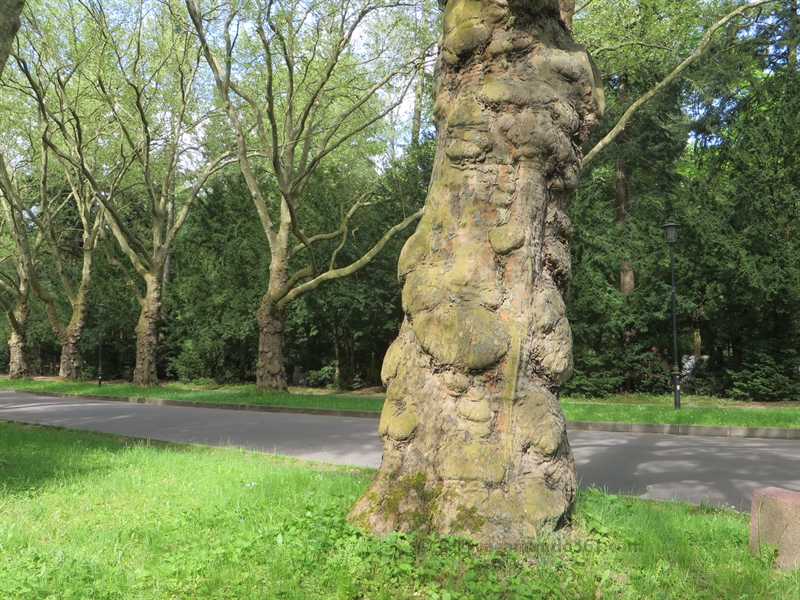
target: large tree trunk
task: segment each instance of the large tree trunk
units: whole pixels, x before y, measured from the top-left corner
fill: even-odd
[[[144,386],[156,385],[158,381],[156,367],[156,352],[158,344],[158,328],[161,314],[162,276],[160,272],[150,274],[147,279],[146,293],[141,303],[141,312],[135,331],[137,337],[136,354],[136,362],[133,379],[133,384]]]
[[[20,379],[28,377],[30,374],[29,368],[25,356],[25,351],[27,343],[27,323],[29,315],[29,310],[27,302],[18,302],[13,314],[13,319],[11,325],[11,335],[8,343],[10,348],[9,379]]]
[[[68,330],[66,335],[61,340],[61,352],[59,372],[59,377],[65,379],[74,380],[79,379],[83,362],[80,354],[79,347],[83,327],[76,330]]]
[[[262,302],[256,313],[256,319],[259,332],[259,344],[256,368],[257,388],[268,391],[286,392],[288,388],[283,352],[286,321],[285,311],[279,302],[283,296],[288,279],[291,240],[289,223],[291,219],[288,207],[288,200],[283,200],[282,205],[282,220],[287,226],[281,229],[277,237],[277,244],[270,248],[272,255],[270,269],[270,277],[267,292],[262,298]]]
[[[272,300],[268,293],[256,313],[256,318],[259,330],[259,343],[258,358],[256,367],[257,387],[274,391],[287,391],[286,373],[283,358],[284,334],[286,320],[284,311],[280,310]]]
[[[20,17],[24,4],[24,0],[0,0],[0,75],[2,75],[4,67],[16,34],[20,26]]]
[[[572,368],[571,335],[563,299],[570,277],[568,198],[578,183],[581,166],[580,146],[602,110],[602,85],[585,50],[573,42],[568,21],[574,3],[550,1],[447,0],[435,84],[438,137],[432,182],[418,229],[405,245],[399,261],[405,319],[399,336],[387,353],[381,373],[388,390],[379,428],[383,444],[383,463],[368,490],[351,509],[350,520],[379,534],[412,529],[468,534],[484,545],[514,545],[561,521],[572,506],[577,479],[562,412],[554,391],[569,378]]]
[[[81,299],[72,304],[72,316],[67,326],[63,325],[53,298],[37,283],[34,287],[37,291],[38,296],[45,306],[45,310],[51,323],[51,328],[61,344],[61,351],[59,371],[59,377],[71,380],[79,379],[82,363],[79,347],[85,322],[86,307],[84,298],[86,290],[82,289],[80,294]],[[84,283],[88,287],[88,279]]]

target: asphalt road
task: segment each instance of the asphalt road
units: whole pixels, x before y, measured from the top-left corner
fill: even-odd
[[[237,447],[313,460],[372,467],[379,467],[382,451],[375,419],[268,413],[154,405],[92,400],[51,398],[0,390],[0,419],[105,432],[156,440]],[[577,431],[568,431],[582,487],[595,486],[614,493],[620,492],[651,499],[677,499],[697,504],[728,505],[748,512],[753,491],[766,486],[775,486],[800,491],[800,440],[772,440]]]

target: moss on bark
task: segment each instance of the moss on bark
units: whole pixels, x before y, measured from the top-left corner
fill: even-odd
[[[434,87],[438,139],[432,181],[418,230],[405,246],[399,263],[405,319],[399,336],[387,353],[382,374],[388,390],[380,427],[384,450],[382,466],[369,489],[351,510],[351,520],[381,535],[394,530],[420,529],[469,534],[483,544],[516,544],[561,521],[571,508],[577,481],[562,412],[554,393],[572,370],[571,336],[563,299],[570,277],[568,199],[577,184],[581,166],[580,146],[602,110],[602,93],[586,50],[574,43],[569,25],[570,2],[551,0],[449,0],[444,3],[444,26]]]

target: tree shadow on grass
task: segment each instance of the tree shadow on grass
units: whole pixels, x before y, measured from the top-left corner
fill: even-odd
[[[59,427],[32,425],[0,421],[0,496],[22,493],[36,493],[49,483],[56,481],[66,481],[92,474],[110,471],[114,466],[114,456],[133,446],[143,445],[175,449],[181,449],[183,445],[169,444],[88,431],[79,431]]]

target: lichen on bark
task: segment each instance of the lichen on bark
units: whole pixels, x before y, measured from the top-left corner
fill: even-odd
[[[554,392],[569,377],[572,367],[571,335],[563,303],[570,279],[568,198],[577,185],[581,168],[581,146],[603,109],[602,87],[589,55],[572,39],[570,22],[574,3],[568,0],[444,0],[444,16],[434,88],[437,143],[433,174],[424,212],[416,233],[408,240],[399,260],[405,318],[399,336],[387,353],[382,372],[388,395],[379,426],[384,448],[382,465],[366,493],[351,507],[350,520],[378,533],[415,529],[469,534],[485,545],[514,545],[563,520],[574,500],[576,476],[562,411]]]

